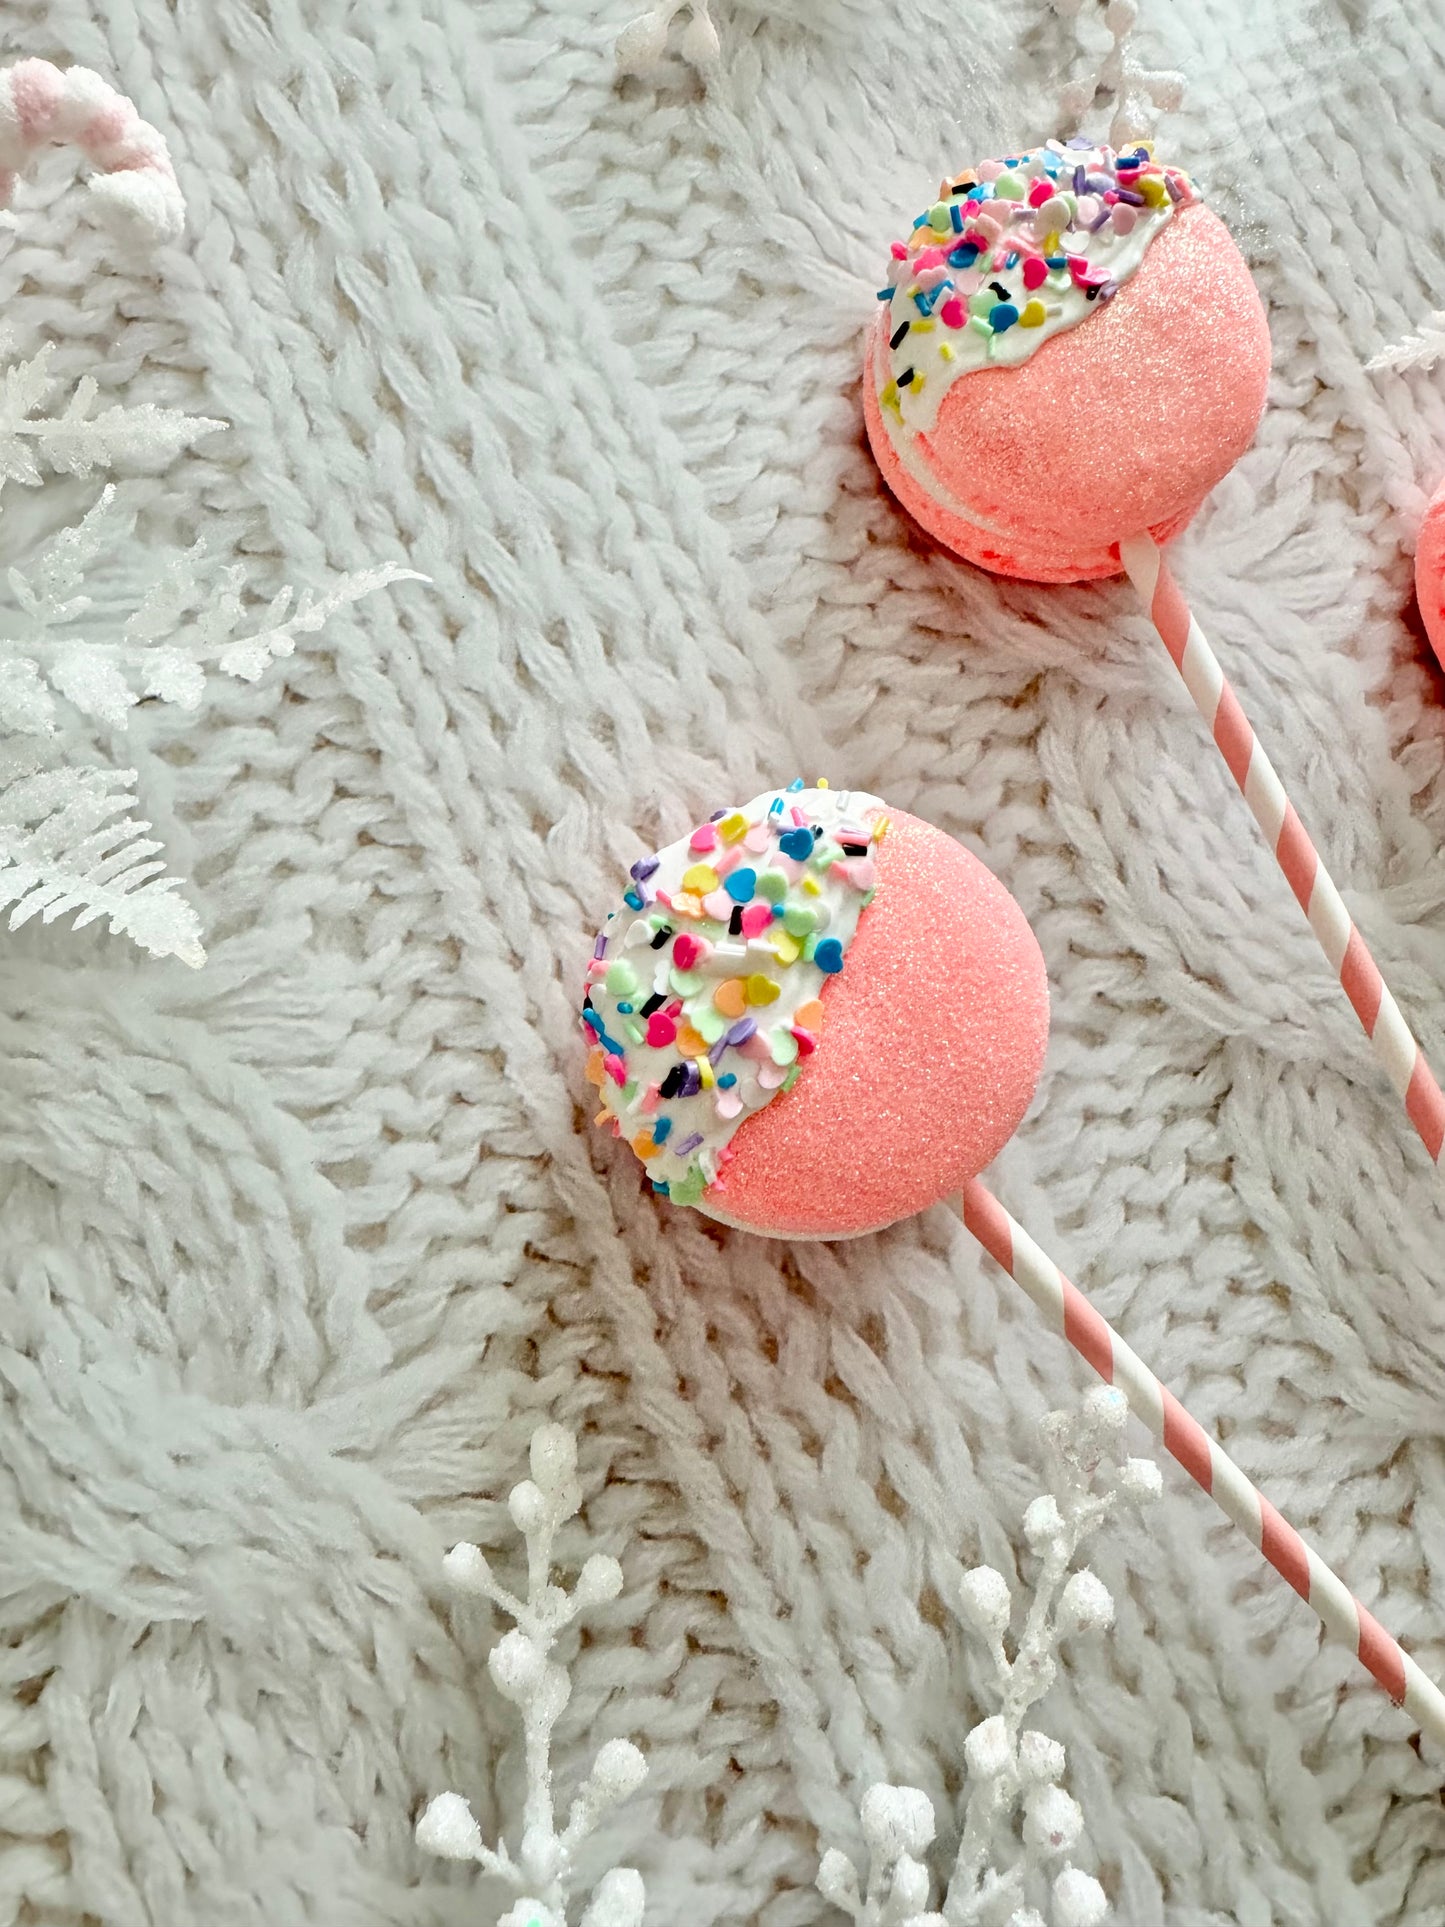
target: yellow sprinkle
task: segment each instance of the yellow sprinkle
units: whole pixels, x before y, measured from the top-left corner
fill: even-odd
[[[745,989],[748,1004],[756,1006],[765,1005],[777,999],[780,994],[780,986],[770,978],[760,973],[755,973],[746,980]]]
[[[873,841],[881,843],[884,839],[890,826],[891,819],[885,816],[877,819],[873,827]]]
[[[914,334],[933,331],[935,324],[931,319],[916,321],[913,325],[912,331]]]
[[[802,879],[801,888],[805,893],[816,896],[821,894],[821,887],[816,878],[809,876]]]
[[[801,945],[796,938],[784,930],[776,928],[770,933],[769,941],[781,964],[788,967],[795,962],[801,953]]]
[[[830,786],[828,779],[820,776],[816,779],[815,788],[822,790],[827,790]]]
[[[882,406],[891,407],[901,420],[901,406],[896,381],[890,379],[881,392],[879,399]]]
[[[1059,231],[1055,230],[1045,236],[1041,244],[1041,251],[1045,256],[1058,254],[1059,249],[1060,235]]]
[[[921,291],[919,284],[915,283],[908,291],[909,297],[917,296]]]
[[[723,818],[717,825],[718,831],[724,842],[729,844],[737,841],[745,835],[748,828],[747,817],[740,811],[734,811]]]
[[[954,349],[946,342],[940,344],[939,354],[941,358],[951,363],[955,358]]]
[[[712,1089],[715,1085],[716,1079],[712,1064],[708,1056],[704,1054],[695,1060],[700,1076],[702,1090]]]
[[[1146,203],[1152,207],[1160,207],[1167,199],[1167,191],[1163,179],[1156,175],[1146,175],[1140,177],[1137,183],[1137,190],[1143,197]]]
[[[718,889],[720,881],[717,871],[709,865],[699,864],[690,867],[684,874],[682,880],[682,890],[702,898]]]
[[[1019,317],[1019,325],[1026,327],[1042,326],[1047,317],[1047,312],[1043,303],[1035,298],[1026,303]]]

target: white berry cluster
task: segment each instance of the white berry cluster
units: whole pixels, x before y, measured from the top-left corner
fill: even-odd
[[[563,1427],[544,1425],[532,1436],[529,1477],[509,1494],[509,1514],[526,1543],[529,1583],[523,1600],[497,1583],[480,1548],[463,1542],[446,1555],[445,1570],[458,1590],[485,1597],[515,1621],[490,1654],[487,1666],[498,1691],[520,1711],[525,1738],[526,1790],[521,1836],[515,1857],[501,1841],[489,1847],[465,1799],[452,1791],[434,1797],[417,1822],[416,1839],[423,1848],[446,1859],[473,1862],[520,1894],[497,1927],[568,1927],[575,1852],[608,1811],[637,1791],[647,1774],[644,1756],[629,1740],[612,1740],[601,1748],[560,1832],[556,1824],[550,1754],[552,1730],[570,1696],[569,1674],[549,1656],[559,1634],[585,1609],[618,1597],[624,1580],[617,1560],[597,1553],[587,1559],[570,1593],[551,1581],[552,1551],[557,1529],[580,1509],[575,1440]],[[642,1927],[645,1897],[642,1878],[634,1868],[616,1868],[602,1876],[580,1918],[579,1927]]]
[[[1039,1569],[1026,1609],[998,1570],[984,1565],[965,1573],[960,1589],[960,1616],[989,1652],[999,1693],[999,1710],[970,1730],[963,1747],[968,1777],[959,1847],[939,1911],[927,1911],[932,1882],[926,1858],[937,1824],[931,1800],[918,1789],[880,1785],[864,1794],[859,1819],[868,1857],[866,1879],[848,1856],[834,1849],[824,1855],[816,1882],[822,1894],[861,1927],[1097,1927],[1108,1911],[1104,1890],[1092,1875],[1071,1864],[1084,1827],[1082,1811],[1063,1785],[1065,1748],[1022,1721],[1055,1681],[1059,1647],[1070,1639],[1103,1635],[1113,1624],[1114,1603],[1105,1585],[1089,1569],[1069,1570],[1080,1545],[1122,1501],[1138,1505],[1157,1496],[1162,1480],[1152,1459],[1119,1459],[1127,1417],[1125,1398],[1113,1388],[1098,1388],[1076,1413],[1052,1413],[1043,1423],[1052,1489],[1028,1505],[1022,1531]],[[1010,1657],[1009,1638],[1020,1609],[1024,1618]]]

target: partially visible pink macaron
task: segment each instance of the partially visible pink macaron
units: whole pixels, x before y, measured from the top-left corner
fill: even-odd
[[[720,815],[634,870],[632,887],[597,941],[583,1016],[604,1121],[633,1146],[659,1191],[732,1224],[767,1234],[836,1239],[877,1229],[951,1196],[990,1162],[1017,1128],[1037,1085],[1048,1038],[1048,992],[1041,953],[1019,906],[985,867],[947,835],[870,797],[793,789]]]
[[[867,352],[863,401],[870,443],[890,489],[927,532],[964,558],[996,573],[1040,581],[1083,580],[1120,573],[1118,542],[1145,531],[1161,543],[1178,533],[1249,445],[1263,412],[1270,362],[1267,322],[1248,269],[1227,231],[1180,170],[1161,166],[1143,148],[1129,154],[1053,143],[953,182],[894,252]]]
[[[1441,665],[1445,669],[1445,481],[1429,503],[1420,531],[1415,558],[1415,582],[1417,598],[1424,627]]]

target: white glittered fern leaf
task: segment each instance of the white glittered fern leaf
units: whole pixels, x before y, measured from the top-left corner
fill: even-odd
[[[113,934],[124,934],[155,957],[173,956],[196,968],[205,960],[196,913],[178,893],[179,880],[165,875],[159,845],[149,834],[150,824],[129,814],[135,802],[136,771],[57,767],[22,775],[0,787],[0,909],[13,929],[38,916],[45,924],[73,914],[76,928],[105,917]]]
[[[146,404],[131,406],[115,404],[96,412],[97,384],[89,377],[80,381],[61,414],[42,414],[59,385],[49,371],[54,344],[45,344],[32,358],[9,365],[0,378],[0,486],[10,481],[38,487],[45,472],[82,476],[124,465],[163,466],[204,434],[224,427],[224,423]],[[0,351],[8,344],[0,336]]]
[[[1430,314],[1415,332],[1388,346],[1365,363],[1366,372],[1375,373],[1386,371],[1403,372],[1414,370],[1427,371],[1445,358],[1445,309]]]

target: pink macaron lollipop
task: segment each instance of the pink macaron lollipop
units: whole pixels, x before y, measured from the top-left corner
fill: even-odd
[[[1229,235],[1184,171],[1156,160],[1147,144],[1121,153],[1078,137],[984,164],[948,182],[893,249],[866,351],[864,410],[870,444],[891,491],[924,529],[962,558],[1001,575],[1065,583],[1127,572],[1434,1164],[1445,1169],[1445,1097],[1161,553],[1251,443],[1264,408],[1271,352],[1265,316],[1247,267]],[[1442,550],[1439,529],[1427,523],[1419,552],[1428,575]],[[1421,595],[1429,626],[1432,589]]]
[[[608,919],[591,965],[584,1024],[594,1043],[588,1072],[600,1090],[604,1115],[644,1161],[657,1190],[730,1222],[767,1233],[834,1237],[877,1229],[955,1194],[991,1160],[1017,1127],[1037,1084],[1048,1035],[1048,996],[1040,950],[1018,906],[988,870],[950,837],[865,795],[793,785],[707,822],[635,870],[623,908]]]
[[[868,347],[864,408],[872,447],[888,484],[911,514],[945,546],[991,571],[1038,581],[1073,581],[1121,573],[1118,542],[1146,530],[1160,542],[1178,533],[1251,442],[1264,408],[1271,353],[1265,315],[1248,270],[1227,231],[1182,171],[1156,162],[1144,147],[1121,155],[1104,146],[1054,143],[959,176],[896,244]]]
[[[1048,996],[1040,951],[1017,904],[984,867],[945,834],[868,796],[796,784],[710,818],[668,848],[633,865],[630,884],[595,942],[582,1009],[589,1078],[602,1096],[598,1121],[631,1145],[657,1193],[747,1231],[840,1239],[877,1229],[960,1193],[964,1225],[1182,1465],[1422,1727],[1445,1742],[1445,1698],[984,1187],[978,1174],[1014,1132],[1034,1091],[1048,1039]]]

